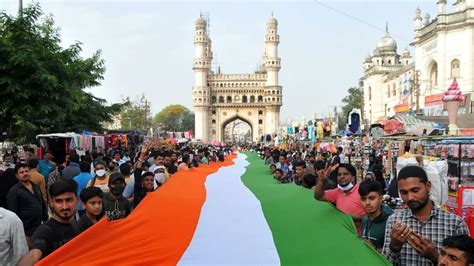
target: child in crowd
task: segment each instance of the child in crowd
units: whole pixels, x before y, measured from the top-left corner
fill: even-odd
[[[82,190],[80,194],[81,204],[85,211],[85,214],[81,216],[78,222],[81,232],[85,231],[87,229],[98,221],[102,212],[103,206],[103,193],[101,189],[97,187],[89,187]]]

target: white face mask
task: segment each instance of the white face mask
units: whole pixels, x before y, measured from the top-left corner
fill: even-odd
[[[162,173],[156,173],[154,177],[157,182],[161,184],[165,183],[165,175]]]
[[[104,176],[106,172],[106,170],[104,169],[99,169],[101,170],[96,170],[96,175],[100,177]]]
[[[353,183],[351,181],[350,183],[344,186],[342,186],[338,184],[338,188],[343,191],[345,192],[348,191],[354,187]]]

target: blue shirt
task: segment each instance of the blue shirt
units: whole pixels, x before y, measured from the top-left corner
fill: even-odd
[[[92,177],[89,173],[85,172],[81,172],[81,173],[73,178],[77,183],[78,185],[77,195],[79,196],[81,192],[85,187],[86,189],[87,184],[92,178]],[[77,210],[84,210],[81,205],[78,201]]]
[[[54,169],[54,165],[51,161],[47,162],[44,160],[40,160],[39,163],[39,167],[38,172],[44,176],[45,177],[45,181],[46,185],[48,183],[48,179],[49,175],[53,170]]]

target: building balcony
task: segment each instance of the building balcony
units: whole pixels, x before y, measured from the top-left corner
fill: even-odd
[[[224,82],[233,81],[243,81],[241,82],[248,81],[259,81],[264,82],[268,79],[266,74],[209,74],[208,77],[209,82],[221,82],[226,81]]]

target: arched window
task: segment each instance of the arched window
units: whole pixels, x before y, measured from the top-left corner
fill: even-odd
[[[244,95],[242,98],[242,103],[247,103],[247,96]]]
[[[212,124],[216,124],[216,120],[214,118],[212,121]]]
[[[460,74],[460,61],[457,59],[453,59],[451,63],[451,78],[459,78]]]
[[[392,85],[392,96],[396,96],[396,87],[394,83]]]
[[[255,101],[255,96],[253,95],[251,96],[250,97],[250,103],[254,103]]]
[[[430,87],[432,88],[436,88],[438,84],[437,82],[438,76],[438,69],[436,61],[435,63],[434,61],[431,67],[430,74]]]
[[[263,102],[263,98],[260,94],[258,97],[258,103],[262,103]]]
[[[219,103],[224,103],[225,101],[224,100],[224,96],[219,96]]]
[[[387,86],[387,97],[390,97],[391,95],[390,86]]]
[[[370,101],[372,97],[372,90],[370,86],[368,88],[368,100]]]
[[[227,103],[231,103],[232,101],[232,97],[231,96],[227,96]]]
[[[216,103],[216,99],[217,101],[216,96],[212,96],[211,99],[212,103]]]
[[[235,97],[234,95],[234,102],[239,102],[240,100],[240,96],[236,95]]]

